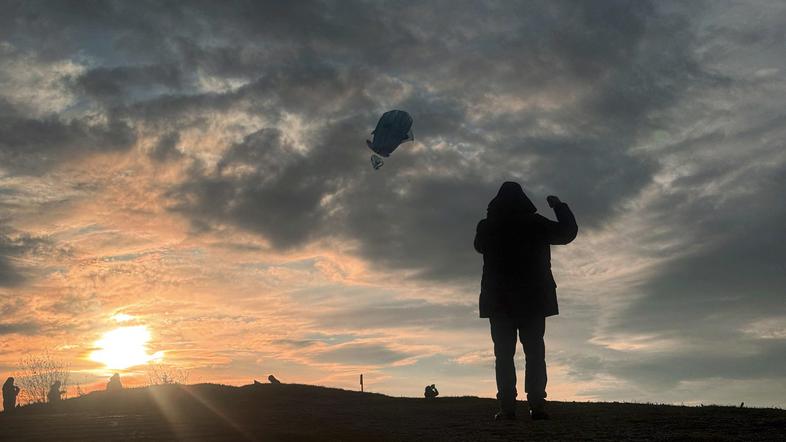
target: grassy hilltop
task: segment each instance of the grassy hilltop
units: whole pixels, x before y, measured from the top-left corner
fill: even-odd
[[[280,441],[303,440],[433,440],[468,441],[491,440],[578,440],[666,439],[683,440],[782,440],[786,435],[786,410],[708,406],[694,407],[616,403],[549,402],[551,420],[534,422],[524,418],[514,422],[495,422],[491,419],[496,407],[496,400],[471,397],[445,397],[434,400],[389,397],[385,395],[303,385],[252,385],[237,387],[209,384],[187,386],[170,385],[126,390],[113,397],[101,391],[67,400],[55,407],[36,405],[21,408],[14,414],[0,413],[0,439],[5,440],[211,440],[261,440]],[[525,417],[526,404],[520,404],[520,414]]]

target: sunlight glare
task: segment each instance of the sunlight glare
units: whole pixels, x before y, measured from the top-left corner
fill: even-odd
[[[153,360],[160,360],[163,356],[163,352],[157,352],[153,354],[148,354],[147,344],[152,337],[146,326],[141,325],[118,328],[105,333],[101,339],[94,343],[98,349],[92,352],[90,356],[91,360],[102,363],[109,369],[123,369],[147,363]]]
[[[123,313],[118,313],[110,317],[112,319],[117,322],[125,322],[134,319],[134,317],[130,315]]]

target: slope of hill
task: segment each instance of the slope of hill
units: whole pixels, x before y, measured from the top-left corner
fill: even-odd
[[[303,385],[254,385],[235,387],[210,384],[183,386],[172,385],[126,390],[114,396],[101,391],[65,401],[57,406],[37,405],[22,408],[11,414],[0,413],[0,440],[32,440],[261,440],[280,441],[303,440],[448,440],[452,441],[507,440],[619,440],[623,439],[734,440],[782,440],[786,435],[786,411],[775,409],[756,409],[712,406],[692,407],[615,403],[586,403],[550,402],[551,420],[535,422],[527,419],[511,422],[495,422],[491,419],[496,407],[495,400],[472,397],[448,397],[429,400],[414,398],[398,398],[382,395]],[[521,414],[526,410],[526,404],[520,404]]]

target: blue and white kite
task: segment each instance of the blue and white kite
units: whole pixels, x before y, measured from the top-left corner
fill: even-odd
[[[375,129],[372,133],[374,140],[366,140],[367,146],[376,154],[371,157],[372,167],[376,170],[380,168],[384,163],[380,157],[389,157],[392,152],[401,144],[405,142],[415,140],[412,131],[413,118],[406,112],[401,110],[391,110],[383,114],[379,120]]]

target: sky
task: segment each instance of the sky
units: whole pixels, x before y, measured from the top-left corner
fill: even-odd
[[[282,381],[356,389],[362,372],[367,391],[418,397],[433,382],[443,395],[494,397],[493,357],[488,321],[477,316],[482,257],[472,247],[476,225],[503,180],[519,181],[542,214],[554,218],[544,199],[552,193],[571,205],[580,231],[574,243],[551,250],[561,312],[546,323],[549,399],[786,406],[786,148],[786,4],[779,1],[563,1],[298,2],[2,1],[0,19],[0,377],[18,373],[21,358],[46,352],[68,363],[82,389],[102,388],[109,374],[119,372],[128,385],[143,384],[151,362],[188,371],[190,381],[244,385],[273,374]],[[375,172],[365,142],[381,113],[401,108],[413,115],[415,141],[402,146]]]

